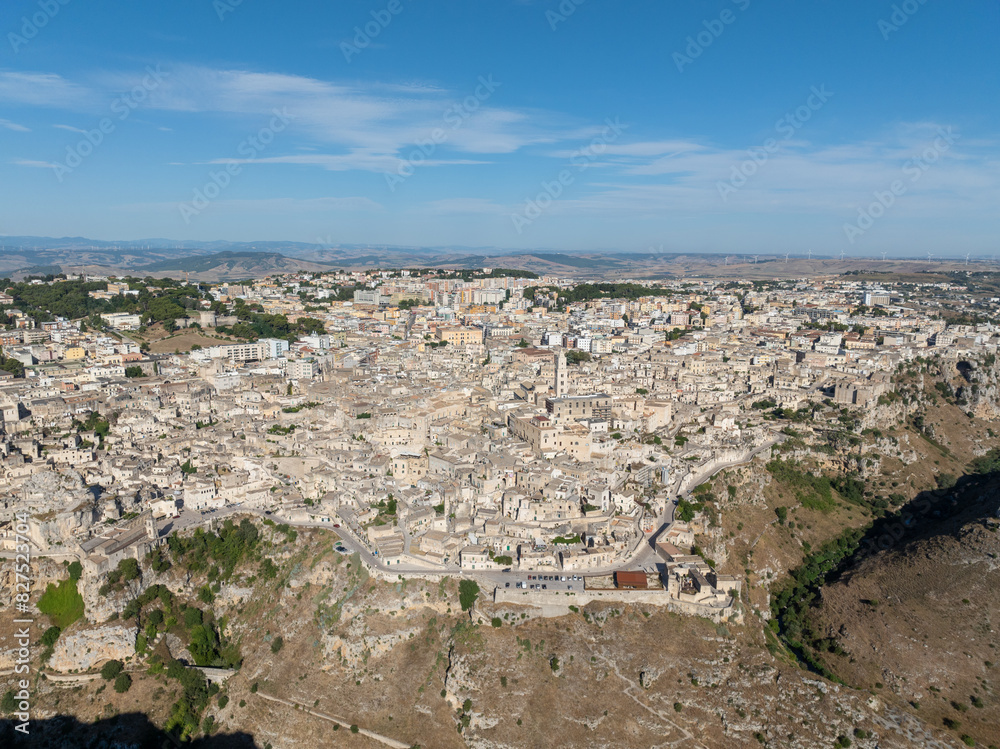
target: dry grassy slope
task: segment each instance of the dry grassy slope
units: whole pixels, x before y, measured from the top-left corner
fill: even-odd
[[[129,337],[141,343],[149,343],[149,350],[153,353],[171,353],[175,351],[185,352],[190,350],[193,345],[199,345],[205,348],[212,346],[239,342],[238,339],[218,335],[214,328],[196,329],[181,329],[169,334],[160,323],[149,327],[143,332],[130,332]]]
[[[822,604],[815,618],[820,630],[837,638],[850,656],[826,656],[827,665],[849,684],[875,690],[938,726],[946,719],[960,722],[955,734],[967,734],[984,744],[1000,745],[1000,698],[1000,646],[1000,585],[1000,520],[996,519],[1000,504],[1000,495],[995,484],[989,492],[959,498],[963,510],[959,516],[938,521],[917,539],[868,558],[842,580],[823,589]]]
[[[811,747],[830,744],[838,734],[875,727],[868,694],[833,688],[769,654],[756,627],[727,631],[704,621],[635,607],[618,610],[598,606],[554,620],[522,618],[529,611],[510,606],[495,610],[487,599],[479,604],[484,615],[501,617],[502,627],[472,626],[458,608],[455,582],[378,582],[352,574],[347,560],[329,552],[327,532],[302,533],[293,554],[283,564],[284,577],[255,592],[249,605],[236,606],[230,614],[232,632],[242,640],[245,664],[228,686],[230,704],[217,715],[225,730],[245,730],[276,747],[363,746],[321,719],[266,702],[249,690],[256,681],[261,692],[282,697],[409,744],[427,747],[648,747],[680,740],[679,746],[746,747],[758,731],[780,747]],[[915,745],[881,730],[882,747]],[[457,729],[465,700],[470,699],[469,726],[461,735]],[[277,655],[271,653],[270,638],[280,633],[287,644]],[[339,619],[328,614],[341,601]],[[552,671],[552,656],[558,657],[559,670]]]
[[[728,630],[699,619],[638,607],[594,606],[558,619],[533,619],[530,609],[495,608],[485,595],[478,606],[487,617],[499,616],[502,627],[472,626],[459,608],[455,581],[376,582],[348,559],[332,551],[330,531],[301,532],[297,541],[271,549],[282,570],[277,580],[255,582],[253,589],[224,588],[213,608],[242,647],[244,668],[224,686],[229,704],[209,708],[222,733],[244,731],[276,749],[325,746],[374,747],[383,745],[317,717],[264,699],[265,694],[289,700],[405,743],[431,747],[646,747],[670,744],[680,747],[747,747],[758,732],[772,747],[829,747],[839,734],[851,735],[855,728],[876,731],[879,747],[919,747],[923,742],[878,725],[887,712],[866,693],[828,685],[767,651],[759,622]],[[119,696],[99,682],[68,688],[42,682],[36,704],[39,718],[63,712],[87,721],[142,709],[161,725],[174,699],[175,682],[138,671],[130,693]],[[205,581],[186,578],[177,571],[170,588],[189,596]],[[466,731],[458,732],[465,699],[471,701]],[[273,639],[280,634],[285,644],[276,655],[272,650]],[[875,747],[875,739],[855,743],[858,747]]]
[[[749,465],[721,473],[712,480],[711,489],[718,501],[720,526],[697,538],[707,556],[719,562],[722,571],[742,577],[748,590],[744,598],[751,610],[768,611],[770,587],[801,563],[806,553],[805,542],[814,550],[847,528],[863,527],[873,519],[870,513],[839,498],[835,508],[827,512],[807,509],[798,503],[794,490],[772,478],[764,466],[769,457],[763,456]],[[927,399],[925,422],[936,436],[932,442],[910,427],[904,425],[882,430],[888,435],[904,441],[907,449],[916,452],[917,460],[906,465],[896,458],[883,458],[880,473],[868,483],[882,495],[901,494],[908,499],[927,489],[936,488],[939,474],[963,475],[971,460],[1000,444],[997,423],[969,417],[961,408],[944,401],[934,389],[931,378],[925,378],[923,398]],[[776,507],[788,507],[788,526],[776,523]],[[735,486],[735,496],[730,497],[728,486]],[[806,461],[806,469],[820,470]]]
[[[846,634],[838,638],[852,655],[850,659],[829,656],[829,667],[851,684],[868,690],[882,682],[891,691],[888,698],[938,727],[946,717],[961,723],[952,736],[967,734],[982,742],[1000,743],[997,725],[998,702],[991,701],[996,675],[985,663],[1000,661],[999,644],[991,619],[1000,608],[996,555],[1000,552],[997,534],[966,522],[944,530],[944,535],[920,545],[894,550],[869,561],[847,582],[825,589],[821,628],[833,637],[844,623]],[[796,520],[796,531],[773,523],[775,506],[795,507],[794,494],[777,482],[769,481],[761,463],[717,478],[712,489],[722,499],[722,538],[726,548],[726,570],[738,575],[750,568],[750,607],[766,611],[770,578],[796,566],[805,555],[800,542],[807,541],[815,548],[845,528],[865,525],[871,516],[844,502],[828,514],[790,509],[789,518]],[[934,437],[931,441],[909,427],[887,430],[893,436],[905,436],[919,458],[908,466],[895,459],[885,459],[874,485],[884,494],[898,492],[909,498],[936,485],[940,474],[962,475],[971,460],[998,444],[993,423],[968,417],[963,410],[937,397],[937,405],[927,404],[924,420]],[[928,378],[922,395],[929,400],[935,392]],[[734,501],[726,501],[729,483],[738,487]],[[976,505],[965,519],[983,514],[983,507]],[[973,696],[983,700],[984,708],[973,708]],[[875,608],[861,600],[881,600]],[[996,514],[995,501],[985,514]],[[967,706],[964,714],[951,703]],[[921,703],[919,713],[908,703]]]

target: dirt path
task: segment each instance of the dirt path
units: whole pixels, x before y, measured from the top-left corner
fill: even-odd
[[[53,683],[66,684],[76,684],[87,683],[102,678],[101,673],[79,674],[60,674],[44,672],[46,679]]]
[[[266,700],[294,708],[318,718],[334,723],[346,729],[350,729],[351,724],[329,715],[312,709],[303,704],[269,695],[259,691],[255,695]],[[359,727],[358,733],[396,749],[410,749],[410,745]]]
[[[701,749],[706,749],[703,744],[697,741],[692,733],[672,720],[662,711],[648,705],[640,699],[635,692],[639,689],[638,685],[623,675],[620,671],[617,664],[602,654],[594,654],[607,665],[608,665],[618,678],[628,685],[622,691],[637,704],[683,734],[684,738],[671,744],[674,745],[689,741]]]

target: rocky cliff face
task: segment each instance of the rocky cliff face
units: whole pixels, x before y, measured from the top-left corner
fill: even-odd
[[[956,360],[952,365],[954,370],[943,373],[954,382],[955,393],[958,403],[981,419],[990,420],[1000,419],[1000,362],[992,355],[985,355],[978,360]]]
[[[32,475],[20,487],[20,496],[15,509],[29,514],[33,519],[29,524],[29,533],[34,543],[43,551],[65,544],[77,533],[100,521],[101,515],[97,502],[80,474],[71,470],[49,470]]]
[[[136,631],[134,627],[118,624],[77,631],[63,635],[57,642],[48,664],[49,668],[56,672],[67,673],[85,671],[98,667],[109,660],[115,659],[123,661],[135,654]]]
[[[258,560],[233,582],[222,586],[210,607],[221,627],[239,643],[244,665],[224,686],[226,706],[213,699],[207,709],[222,734],[240,730],[252,735],[257,746],[306,747],[338,745],[337,739],[376,747],[375,740],[343,732],[331,737],[333,718],[379,734],[400,746],[467,747],[649,747],[668,743],[680,747],[745,747],[763,743],[796,749],[833,745],[839,736],[855,736],[855,729],[874,732],[873,738],[854,741],[861,749],[929,746],[922,736],[939,737],[941,731],[890,709],[869,694],[817,679],[767,650],[761,623],[751,616],[746,625],[728,627],[651,608],[593,603],[562,617],[546,618],[538,609],[492,602],[486,589],[480,594],[474,620],[460,609],[457,581],[446,579],[372,579],[355,559],[334,553],[330,531],[300,530],[296,541],[266,547],[279,571],[275,578],[256,578]],[[34,699],[40,718],[58,711],[88,721],[110,712],[146,712],[164,723],[173,697],[165,696],[163,676],[147,675],[142,667],[130,671],[135,683],[127,694],[117,695],[100,680],[77,685],[40,680]],[[109,657],[124,660],[134,653],[134,628],[117,622],[98,626],[76,625],[61,637],[49,665],[62,670],[96,669]],[[157,577],[144,569],[143,584],[166,583],[179,598],[208,610],[195,594],[206,582],[205,573],[190,574],[179,565]],[[184,644],[170,633],[165,638],[173,655],[185,655]],[[740,494],[754,486],[759,477],[748,475],[740,484]],[[116,741],[138,741],[119,726]]]

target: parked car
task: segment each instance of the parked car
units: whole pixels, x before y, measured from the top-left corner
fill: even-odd
[[[546,584],[542,584],[541,587],[543,589],[547,589],[547,585]]]
[[[509,582],[505,583],[505,588],[509,588],[510,586]]]

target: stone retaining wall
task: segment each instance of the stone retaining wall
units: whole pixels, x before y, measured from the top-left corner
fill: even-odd
[[[669,596],[664,590],[586,590],[579,592],[516,590],[497,588],[494,593],[494,602],[520,605],[565,607],[568,614],[570,604],[579,608],[593,602],[601,602],[630,604],[642,604],[663,607],[673,612],[704,617],[719,623],[728,621],[742,622],[742,613],[733,607],[718,608],[680,601]]]

